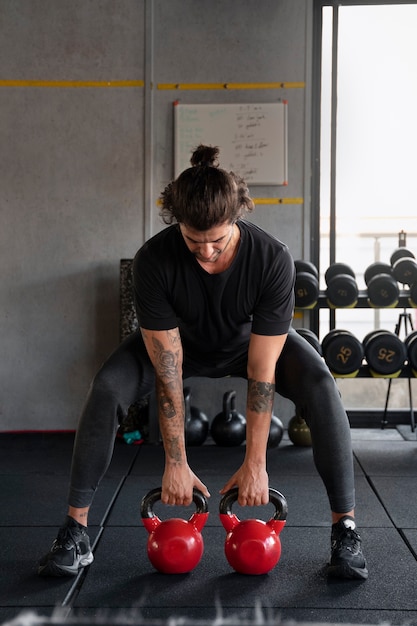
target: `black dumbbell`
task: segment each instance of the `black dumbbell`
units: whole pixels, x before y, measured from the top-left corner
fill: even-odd
[[[391,255],[390,259],[393,275],[398,282],[404,284],[411,285],[417,282],[417,263],[415,259],[415,255],[408,249],[405,247],[398,247]]]
[[[322,348],[319,340],[317,336],[311,329],[305,328],[299,328],[295,330],[297,331],[296,332],[306,339],[320,355],[321,357],[322,355]]]
[[[317,303],[319,295],[319,280],[318,271],[315,265],[309,261],[297,260],[295,262],[296,273],[295,290],[295,304],[296,308],[313,308]]]
[[[414,308],[417,308],[417,282],[416,282],[410,286],[408,301],[409,301],[409,305]]]
[[[355,274],[351,267],[344,263],[334,263],[325,271],[325,279],[327,287],[326,294],[329,306],[333,308],[340,308],[353,307],[357,304],[358,296],[358,289]]]
[[[407,351],[407,356],[408,362],[412,370],[414,376],[417,377],[417,330],[414,330],[405,338],[404,343],[406,347]]]
[[[375,307],[394,307],[398,304],[399,296],[399,288],[398,283],[392,272],[392,268],[390,264],[379,262],[374,262],[365,270],[364,279],[367,286],[368,298],[369,305]]]
[[[331,331],[323,338],[322,345],[323,356],[330,370],[335,377],[356,377],[361,366],[364,356],[364,352],[362,344],[354,334],[349,331],[336,329]]]
[[[387,377],[391,378],[399,376],[405,364],[407,356],[407,351],[404,342],[394,333],[390,331],[380,329],[372,331],[365,336],[363,343],[366,360],[369,366],[371,375],[375,377]]]

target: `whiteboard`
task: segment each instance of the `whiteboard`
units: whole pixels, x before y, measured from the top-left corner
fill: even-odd
[[[272,185],[284,185],[288,184],[287,165],[287,102],[238,104],[183,104],[175,101],[174,106],[174,151],[175,177],[190,166],[190,160],[192,153],[199,144],[218,146],[220,150],[219,159],[220,167],[241,176],[247,184]]]

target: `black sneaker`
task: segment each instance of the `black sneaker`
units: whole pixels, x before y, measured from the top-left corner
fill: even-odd
[[[90,547],[90,543],[86,528],[70,519],[59,531],[57,537],[54,541],[50,550],[39,562],[38,573],[41,576],[53,576],[57,577],[66,576],[73,576],[77,575],[80,569],[92,563],[94,558]]]
[[[333,577],[353,579],[368,579],[368,573],[366,561],[361,548],[361,538],[356,529],[356,525],[354,519],[349,516],[345,516],[336,523],[332,525],[331,540],[331,558],[328,571],[329,576]]]

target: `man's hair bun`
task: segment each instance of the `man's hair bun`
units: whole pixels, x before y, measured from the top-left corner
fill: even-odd
[[[243,179],[232,172],[228,172],[219,166],[219,148],[200,144],[193,152],[190,160],[191,166],[182,172],[176,180],[170,182],[161,193],[161,209],[160,214],[165,224],[181,223],[199,231],[205,231],[221,224],[234,222],[243,217],[245,213],[253,210],[254,203],[249,194],[248,188]]]
[[[197,167],[219,167],[219,147],[207,146],[200,144],[194,151],[191,157],[190,162],[192,166]]]

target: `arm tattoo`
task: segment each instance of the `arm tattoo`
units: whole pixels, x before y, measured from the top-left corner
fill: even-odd
[[[167,330],[168,337],[170,341],[173,346],[181,344],[181,339],[179,333],[177,329]]]
[[[176,461],[181,461],[182,456],[181,455],[180,448],[178,442],[178,437],[174,437],[169,441],[168,448],[168,453],[171,459],[175,460]]]
[[[155,367],[157,375],[165,382],[175,380],[178,376],[178,352],[176,353],[170,350],[165,349],[160,341],[154,338],[153,341],[155,360]]]
[[[253,379],[248,379],[248,408],[257,413],[271,412],[273,405],[275,389],[275,385],[273,383],[257,381]]]
[[[178,362],[179,358],[179,351],[175,352],[169,349],[165,349],[163,344],[157,339],[153,337],[153,342],[155,369],[157,380],[156,386],[160,415],[167,419],[171,419],[177,416],[177,412],[175,400],[176,393],[181,386],[181,401],[183,402],[181,375]],[[171,344],[175,344],[178,334],[175,330],[169,333],[169,339]]]
[[[162,414],[168,419],[175,417],[176,413],[173,401],[165,395],[161,395],[159,399],[160,409]]]

